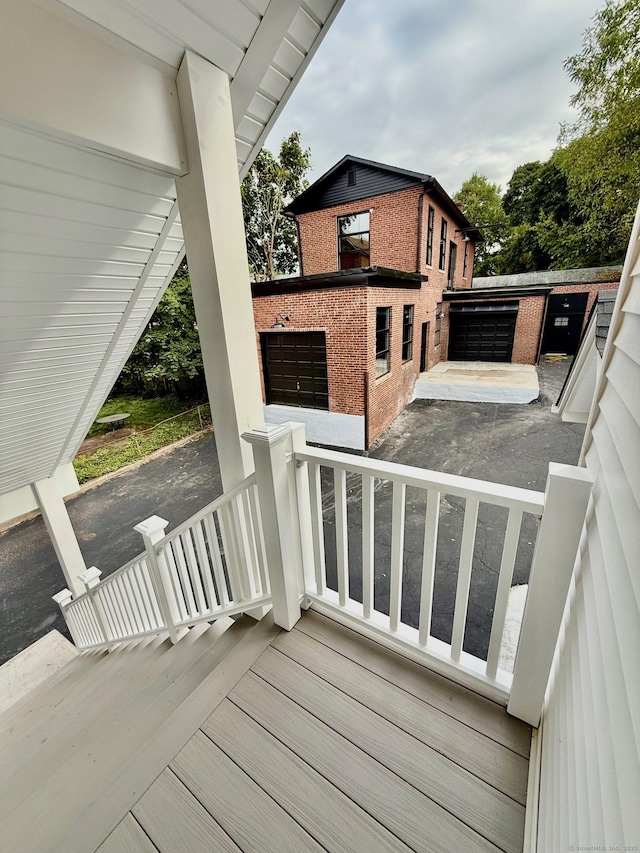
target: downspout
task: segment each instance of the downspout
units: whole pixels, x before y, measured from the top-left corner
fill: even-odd
[[[420,274],[421,260],[421,252],[423,233],[423,212],[424,200],[426,193],[423,191],[419,198],[418,211],[417,249],[416,254],[416,272]]]
[[[299,267],[299,275],[302,276],[304,275],[303,262],[303,251],[302,247],[300,225],[298,217],[294,216],[294,220],[296,228],[297,246],[298,259]]]

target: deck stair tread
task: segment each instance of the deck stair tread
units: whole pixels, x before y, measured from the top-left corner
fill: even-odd
[[[268,616],[260,624],[245,616],[237,621],[226,619],[194,629],[174,646],[162,639],[103,656],[82,659],[77,673],[52,685],[51,695],[39,689],[31,699],[37,706],[30,715],[25,715],[24,731],[16,718],[0,738],[0,837],[5,848],[14,851],[94,851],[120,823],[122,819],[254,659],[278,632]],[[66,687],[72,697],[67,702],[61,693]],[[126,827],[117,831],[126,835]]]

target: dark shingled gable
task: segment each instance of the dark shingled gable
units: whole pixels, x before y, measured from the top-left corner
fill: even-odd
[[[596,345],[601,356],[603,355],[604,350],[613,312],[614,305],[617,295],[617,290],[607,290],[605,291],[599,291],[596,306]]]

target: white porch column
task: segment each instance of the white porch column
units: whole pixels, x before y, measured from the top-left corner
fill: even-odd
[[[545,504],[533,558],[525,607],[514,668],[514,674],[507,711],[537,728],[539,723],[583,527],[593,482],[590,472],[586,469],[551,462],[545,492]]]
[[[33,486],[44,521],[67,584],[75,598],[85,592],[85,587],[79,576],[87,568],[67,512],[58,483],[53,477],[35,482]]]
[[[299,575],[290,501],[290,487],[287,467],[285,443],[292,433],[291,424],[264,425],[247,433],[243,436],[253,447],[268,569],[271,588],[274,622],[289,631],[301,617]]]
[[[263,422],[262,400],[240,192],[229,81],[226,74],[202,58],[186,52],[178,74],[178,90],[190,172],[177,181],[178,200],[183,228],[207,385],[224,490],[229,490],[253,471],[251,448],[240,440],[240,435]]]

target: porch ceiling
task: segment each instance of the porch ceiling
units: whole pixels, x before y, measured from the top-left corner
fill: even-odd
[[[187,171],[175,89],[175,74],[186,49],[197,53],[230,75],[239,172],[247,169],[343,0],[255,0],[245,3],[240,0],[99,0],[8,0],[0,40],[0,374],[0,496],[49,476],[72,459],[184,254],[174,176]],[[126,90],[126,71],[130,66],[137,74],[130,95]],[[145,135],[145,109],[159,121]],[[112,86],[118,72],[125,86]],[[98,68],[94,79],[86,72]]]

